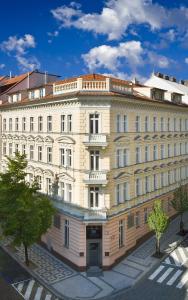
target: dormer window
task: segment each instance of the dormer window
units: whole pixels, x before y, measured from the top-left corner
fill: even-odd
[[[171,97],[172,102],[177,103],[181,103],[182,101],[182,95],[177,93],[173,93],[172,92]]]
[[[151,92],[151,98],[155,100],[164,100],[164,91],[159,89],[152,89]]]
[[[43,98],[45,95],[45,90],[46,89],[42,88],[40,89],[39,90],[39,98]]]

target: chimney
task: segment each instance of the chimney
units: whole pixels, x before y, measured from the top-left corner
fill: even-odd
[[[28,90],[30,87],[30,73],[28,72],[27,85]]]
[[[47,84],[47,72],[45,71],[44,79],[44,83]]]

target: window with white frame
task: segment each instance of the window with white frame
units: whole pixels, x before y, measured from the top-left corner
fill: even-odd
[[[145,132],[148,132],[149,130],[149,116],[145,116]]]
[[[60,160],[61,166],[68,167],[72,167],[72,149],[62,148],[60,150]]]
[[[15,118],[15,131],[19,131],[19,118]]]
[[[116,164],[117,168],[124,167],[128,165],[128,149],[117,149],[116,152]]]
[[[13,128],[12,123],[12,118],[9,118],[9,131],[12,131]]]
[[[141,147],[136,147],[136,164],[139,163],[141,163]]]
[[[90,150],[90,170],[95,171],[99,170],[99,165],[100,151],[96,150],[92,150],[91,152]]]
[[[47,147],[47,161],[48,163],[52,163],[52,147]]]
[[[72,132],[72,115],[67,115],[67,132]]]
[[[161,187],[164,187],[165,185],[165,173],[163,173],[165,172],[161,173]]]
[[[38,131],[41,132],[43,131],[43,118],[44,117],[40,116],[38,118]]]
[[[164,129],[164,117],[161,117],[161,130],[163,133]]]
[[[22,131],[26,131],[26,117],[23,117],[22,120]]]
[[[174,156],[177,156],[177,144],[175,142],[174,147]]]
[[[116,117],[116,130],[118,133],[121,132],[121,116],[119,113]]]
[[[64,223],[64,246],[67,248],[69,248],[69,220],[65,220]]]
[[[146,176],[145,179],[145,193],[149,193],[150,191],[150,187],[149,182],[150,184],[149,180],[149,176]]]
[[[47,116],[47,132],[52,132],[52,116]]]
[[[30,160],[33,160],[34,158],[34,145],[30,145],[29,148],[29,152]]]
[[[61,197],[63,201],[70,202],[72,202],[73,194],[73,188],[71,183],[61,182],[60,183],[60,197]]]
[[[145,145],[145,162],[148,162],[150,159],[150,154],[149,156],[150,152],[150,148],[148,144],[146,147]]]
[[[6,155],[6,152],[7,146],[6,142],[3,142],[3,155]]]
[[[164,159],[165,157],[165,145],[163,143],[161,146],[161,159]]]
[[[136,228],[139,228],[140,226],[140,212],[137,211],[135,215],[135,224]]]
[[[177,125],[176,118],[174,118],[174,131],[177,131]]]
[[[153,131],[156,132],[157,130],[157,117],[155,115],[153,118]]]
[[[183,152],[182,149],[183,151],[182,143],[180,143],[180,155],[184,154],[183,153]]]
[[[26,145],[24,144],[22,144],[22,154],[25,155],[26,153]]]
[[[90,187],[89,190],[89,207],[92,208],[98,208],[99,206],[99,187]]]
[[[46,178],[46,193],[49,195],[51,195],[52,191],[52,182],[51,178]]]
[[[135,125],[135,130],[136,132],[140,132],[141,130],[141,120],[140,116],[136,116]]]
[[[16,143],[15,146],[15,153],[19,152],[19,144]]]
[[[71,114],[67,115],[63,114],[65,115],[61,115],[61,132],[72,132],[72,116]]]
[[[128,182],[124,182],[124,183],[117,184],[116,187],[116,202],[117,204],[122,203],[130,199],[129,192],[129,184]]]
[[[135,183],[136,185],[136,196],[138,196],[142,195],[142,182],[140,178],[137,178]]]
[[[158,186],[157,179],[157,174],[154,174],[153,179],[154,192],[156,189],[157,191]]]
[[[171,171],[168,171],[167,175],[168,173],[167,179],[168,177],[168,184],[169,186],[172,182],[172,180]]]
[[[167,146],[168,158],[171,157],[171,150],[170,152],[171,148],[171,145],[169,143]]]
[[[6,123],[6,119],[4,117],[3,122],[3,131],[6,131],[7,129]]]
[[[34,130],[34,117],[30,117],[30,132],[33,132]]]
[[[9,156],[11,156],[13,152],[12,145],[12,143],[9,143]]]
[[[39,190],[42,190],[42,176],[38,175],[36,178],[38,184]]]
[[[39,98],[43,98],[45,94],[45,89],[44,88],[40,88],[39,91]]]
[[[42,146],[38,146],[38,161],[42,161]]]
[[[119,114],[116,117],[116,131],[119,132],[128,132],[128,119],[127,115],[123,115]]]
[[[61,115],[61,132],[65,132],[66,131],[65,126],[65,115]]]
[[[123,247],[124,245],[124,220],[120,220],[119,223],[119,248]]]
[[[97,113],[93,114],[90,114],[89,117],[89,132],[92,134],[98,134],[99,132],[99,114]]]
[[[144,208],[144,223],[146,224],[148,221],[148,208]]]
[[[158,158],[158,152],[157,145],[154,145],[153,148],[153,160],[157,160]]]
[[[170,125],[170,118],[168,116],[167,123],[167,131],[169,132],[171,130]]]

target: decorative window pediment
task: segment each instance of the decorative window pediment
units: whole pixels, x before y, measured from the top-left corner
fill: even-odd
[[[47,169],[43,171],[43,174],[46,175],[50,176],[54,176],[54,174],[51,170]]]
[[[154,139],[158,139],[158,135],[154,135],[153,138]]]
[[[119,142],[126,143],[127,141],[127,143],[131,141],[125,136],[120,136],[116,138],[115,137],[114,142]]]
[[[136,140],[140,140],[138,141],[142,140],[142,137],[139,135],[138,135],[133,139]]]
[[[7,138],[9,139],[13,139],[13,136],[9,134],[8,134]]]
[[[24,141],[22,140],[26,141],[27,139],[28,138],[24,135],[22,135],[21,137],[20,135],[20,140],[21,140]]]
[[[34,172],[34,167],[32,166],[28,166],[27,168],[27,172]]]
[[[152,168],[150,167],[148,167],[144,169],[144,172],[148,172],[152,171]]]
[[[36,168],[35,170],[35,174],[43,174],[44,170],[41,168]]]
[[[144,140],[151,140],[151,137],[149,135],[145,135],[147,136],[144,136]]]
[[[62,136],[57,139],[58,143],[71,144],[75,144],[75,140],[74,139],[67,136]]]
[[[48,143],[53,143],[54,141],[54,139],[49,136],[45,137],[44,141]]]
[[[14,138],[14,140],[19,140],[20,137],[17,135],[15,135]]]
[[[36,142],[43,142],[45,140],[41,137],[43,136],[37,136],[35,139]]]
[[[154,167],[153,165],[153,170],[156,170],[161,168],[157,165],[155,165]]]
[[[144,172],[142,169],[139,169],[135,170],[134,174],[140,174]]]
[[[35,141],[35,137],[31,135],[27,137],[27,140],[30,141]]]
[[[73,177],[68,174],[64,172],[62,174],[61,172],[58,176],[60,182],[61,180],[64,181],[62,180],[74,182],[75,180]]]
[[[124,172],[119,172],[121,173],[117,174],[118,175],[113,178],[116,179],[121,179],[125,178],[126,179],[130,177],[132,175],[130,173]]]

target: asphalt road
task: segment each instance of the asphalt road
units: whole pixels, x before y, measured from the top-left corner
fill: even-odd
[[[4,252],[2,248],[0,248],[0,300],[19,300],[23,299],[18,293],[11,285],[12,284],[20,281],[25,280],[30,278],[30,275],[15,261],[6,253]]]

